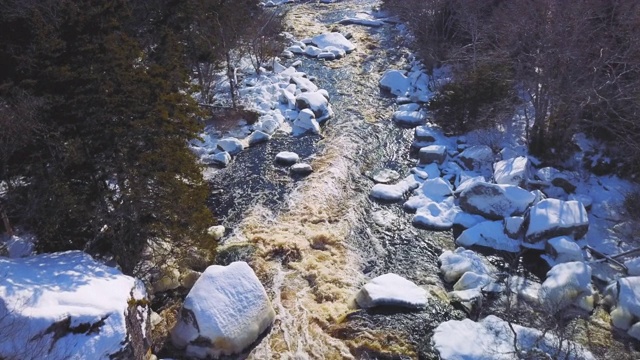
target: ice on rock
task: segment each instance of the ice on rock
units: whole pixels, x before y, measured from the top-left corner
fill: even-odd
[[[349,53],[356,49],[356,46],[350,41],[344,37],[341,33],[335,32],[329,32],[331,33],[326,33],[315,36],[310,41],[319,48],[323,49],[331,46],[343,50],[347,53]]]
[[[441,323],[434,331],[432,339],[432,344],[439,354],[442,360],[511,360],[515,358],[514,339],[516,344],[518,350],[530,353],[541,352],[558,359],[571,360],[596,360],[594,356],[580,345],[572,342],[567,343],[550,333],[544,333],[539,330],[509,323],[494,315],[490,315],[476,323],[470,319],[452,320]],[[562,347],[557,346],[562,343]],[[516,334],[514,338],[514,330]]]
[[[227,266],[214,265],[207,268],[196,282],[185,299],[179,320],[171,334],[173,344],[179,348],[186,348],[186,356],[200,358],[217,357],[239,353],[253,343],[274,321],[275,314],[265,290],[253,271],[246,262],[234,262]]]
[[[442,145],[430,145],[420,149],[419,154],[419,164],[424,165],[434,163],[443,164],[446,158],[447,154],[447,150],[446,146]]]
[[[404,72],[397,70],[387,70],[382,77],[380,81],[380,87],[391,92],[394,96],[405,96],[409,93],[410,82],[408,78],[404,75]]]
[[[220,140],[219,140],[217,144],[217,147],[227,152],[231,155],[235,155],[239,153],[243,150],[244,150],[244,146],[241,141],[235,138],[225,138]]]
[[[591,286],[591,269],[586,263],[580,262],[568,262],[555,265],[549,271],[545,280],[540,289],[540,298],[542,303],[548,311],[554,313],[570,305],[582,295],[590,295],[592,291]]]
[[[481,215],[489,219],[496,220],[511,216],[523,214],[528,207],[534,200],[534,195],[530,192],[516,186],[495,184],[477,181],[470,184],[460,193],[460,207],[465,211],[474,214]]]
[[[276,163],[277,163],[281,165],[289,166],[294,164],[299,160],[299,156],[297,153],[293,152],[284,151],[278,153],[275,158]]]
[[[392,273],[388,273],[377,277],[365,284],[356,297],[356,301],[361,308],[369,308],[377,306],[398,306],[410,308],[422,308],[426,306],[427,302],[427,291],[414,283],[398,275]]]
[[[416,179],[414,175],[410,175],[396,184],[378,184],[374,185],[370,193],[371,196],[375,199],[383,201],[394,202],[399,201],[403,199],[405,194],[419,187],[420,183]]]
[[[458,280],[465,272],[472,272],[480,275],[485,274],[491,274],[494,272],[490,265],[489,265],[473,251],[459,247],[455,251],[445,250],[439,257],[440,264],[440,269],[443,273],[444,279],[447,282],[453,282]]]
[[[529,177],[529,162],[527,157],[516,157],[509,159],[500,161],[494,164],[494,178],[496,183],[509,185],[522,186],[526,183]]]
[[[575,239],[581,238],[588,232],[589,222],[587,211],[580,202],[574,200],[568,201],[564,201],[556,199],[546,199],[541,201],[530,209],[528,216],[528,227],[525,236],[525,241],[529,243],[536,243],[542,240],[563,235],[571,236]]]
[[[502,221],[485,221],[463,231],[456,240],[456,244],[460,246],[470,247],[471,246],[479,246],[486,247],[501,251],[513,252],[515,253],[520,251],[520,241],[509,238],[503,231],[504,226]]]
[[[427,116],[424,110],[422,110],[418,104],[411,103],[409,104],[401,105],[396,112],[394,112],[392,117],[393,121],[403,126],[412,127],[423,125],[426,121]]]
[[[314,113],[315,117],[320,124],[334,115],[328,100],[324,93],[320,91],[315,91],[313,92],[309,92],[303,93],[297,96],[295,102],[298,109],[310,109]]]
[[[37,355],[38,359],[61,359],[80,354],[82,359],[111,359],[131,345],[132,332],[146,336],[148,308],[144,304],[146,297],[144,286],[140,281],[122,274],[119,270],[96,261],[90,256],[79,251],[59,252],[16,259],[0,258],[0,326],[3,336],[0,342],[0,358],[15,359],[25,359],[25,350],[31,350],[31,356]],[[92,331],[76,331],[81,325]],[[134,304],[140,300],[141,305],[129,307],[129,302]],[[140,339],[145,342],[150,340]]]

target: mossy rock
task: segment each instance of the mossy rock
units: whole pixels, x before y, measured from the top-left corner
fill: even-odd
[[[226,246],[222,246],[218,248],[214,263],[217,265],[221,265],[226,266],[232,263],[237,261],[241,261],[250,262],[256,250],[256,246],[252,244],[248,243],[238,243],[236,244],[231,244]]]

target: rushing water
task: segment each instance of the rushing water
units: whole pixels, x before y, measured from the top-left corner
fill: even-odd
[[[429,345],[430,331],[442,321],[461,316],[460,312],[437,300],[437,289],[428,310],[417,312],[398,309],[358,310],[353,306],[353,298],[366,279],[390,272],[397,273],[421,285],[442,288],[438,275],[437,258],[442,249],[452,247],[452,234],[423,231],[411,226],[410,215],[404,213],[397,204],[379,204],[370,200],[368,193],[373,184],[368,175],[376,169],[391,168],[404,175],[415,162],[410,156],[411,130],[396,127],[390,119],[395,106],[394,99],[380,91],[378,84],[381,73],[390,68],[402,68],[408,65],[408,50],[398,43],[399,35],[391,24],[380,28],[334,25],[338,19],[369,11],[380,3],[370,0],[359,0],[327,4],[305,3],[291,6],[286,17],[292,33],[299,39],[335,29],[351,34],[358,49],[340,60],[329,63],[303,57],[301,70],[317,78],[316,85],[329,91],[335,115],[324,127],[322,137],[312,136],[297,138],[282,136],[242,152],[229,167],[216,174],[211,205],[222,224],[233,229],[220,252],[219,263],[226,263],[238,259],[249,261],[265,285],[278,314],[274,327],[244,357],[260,359],[275,358],[320,359],[363,358],[438,358]],[[284,169],[272,164],[275,153],[286,150],[296,152],[309,160],[316,171],[306,179],[291,179]]]

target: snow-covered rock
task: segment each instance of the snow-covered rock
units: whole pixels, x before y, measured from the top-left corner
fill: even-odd
[[[576,180],[572,174],[566,173],[551,167],[546,167],[538,170],[535,175],[537,179],[547,185],[552,185],[562,189],[568,194],[573,193],[576,188],[575,184]]]
[[[388,90],[392,94],[396,96],[406,96],[408,93],[410,85],[409,79],[405,76],[403,71],[398,70],[387,70],[382,77],[380,81],[380,87],[385,90]]]
[[[204,155],[201,159],[203,163],[213,165],[217,165],[225,167],[229,164],[231,160],[231,155],[227,152],[225,151],[214,154],[212,154]]]
[[[414,133],[414,141],[418,143],[431,143],[436,141],[440,136],[436,129],[435,130],[432,126],[425,125],[419,126],[415,128]]]
[[[559,237],[553,238],[547,241],[546,247],[546,251],[554,258],[555,263],[571,262],[576,261],[583,261],[584,259],[582,251],[580,247],[572,238],[565,236],[561,236]]]
[[[592,291],[591,286],[591,269],[586,263],[580,262],[568,262],[555,265],[547,274],[547,276],[540,289],[540,298],[542,303],[548,311],[554,313],[566,307],[571,304],[583,295],[591,295]]]
[[[640,317],[640,276],[632,276],[619,279],[611,286],[607,288],[607,292],[614,300],[614,308],[611,313],[611,317],[613,325],[624,330],[629,330]],[[631,335],[634,336],[637,330],[633,330]]]
[[[320,127],[317,121],[316,121],[314,113],[309,109],[304,109],[299,112],[298,116],[293,124],[293,134],[296,136],[301,135],[308,132],[316,134],[320,134]]]
[[[430,145],[420,149],[419,154],[419,163],[422,165],[433,163],[443,164],[446,158],[447,154],[447,150],[446,146],[442,145]]]
[[[0,358],[15,359],[61,359],[81,355],[81,359],[131,359],[144,354],[148,325],[148,309],[145,303],[146,294],[142,282],[123,274],[118,270],[95,261],[90,255],[77,251],[44,254],[18,259],[0,258],[0,327],[3,337],[0,341]]]
[[[248,139],[248,143],[250,146],[258,144],[264,142],[269,141],[272,137],[268,134],[259,130],[257,130],[252,133],[251,134]]]
[[[516,186],[508,185],[493,184],[484,182],[474,182],[466,187],[461,193],[459,198],[460,202],[460,207],[465,211],[474,214],[481,215],[489,219],[496,220],[511,216],[523,214],[527,208],[534,200],[534,195],[530,192]]]
[[[534,304],[540,304],[540,292],[541,284],[525,278],[520,276],[514,276],[510,276],[507,280],[507,287],[511,293],[516,294],[518,298],[523,299]]]
[[[426,121],[427,116],[425,111],[421,109],[419,104],[409,103],[410,104],[401,105],[398,110],[394,112],[392,117],[393,121],[400,125],[409,127],[413,127],[423,125]]]
[[[480,288],[481,290],[494,282],[494,279],[490,276],[486,274],[477,274],[470,271],[463,274],[458,281],[454,284],[453,289],[457,291]]]
[[[456,216],[460,211],[458,207],[454,205],[452,197],[448,199],[440,202],[430,201],[425,205],[418,208],[412,220],[412,224],[417,227],[425,229],[440,231],[451,229],[454,223]]]
[[[215,357],[239,353],[250,345],[271,325],[275,318],[275,313],[264,288],[250,267],[244,262],[234,262],[227,266],[214,265],[207,268],[196,282],[185,299],[179,320],[171,334],[173,344],[180,349],[186,348],[187,356],[199,358]]]
[[[344,50],[347,53],[349,53],[356,49],[356,46],[343,35],[337,32],[330,32],[314,36],[310,41],[319,48],[323,49],[330,46]]]
[[[516,216],[512,217],[506,217],[504,220],[504,231],[506,235],[513,239],[520,239],[524,232],[523,225],[524,221],[524,217],[520,216]]]
[[[312,173],[313,172],[313,168],[309,164],[303,163],[297,163],[293,165],[289,169],[291,174],[299,176],[306,176]]]
[[[363,308],[369,308],[377,306],[398,306],[410,308],[422,308],[426,306],[427,302],[427,291],[414,283],[398,275],[392,273],[388,273],[377,277],[365,284],[356,297],[357,304]]]
[[[472,272],[480,275],[485,274],[491,274],[494,272],[490,265],[488,264],[473,251],[459,247],[454,251],[446,250],[439,256],[440,266],[445,282],[453,282],[458,280],[461,276],[467,272]]]
[[[640,257],[637,257],[624,261],[624,265],[627,267],[627,271],[629,275],[635,276],[639,276],[640,274]]]
[[[494,164],[494,179],[496,183],[509,185],[522,186],[526,183],[529,177],[529,160],[525,157],[516,157],[505,160],[502,160]]]
[[[562,340],[551,333],[544,333],[539,330],[509,323],[493,315],[490,315],[476,323],[470,319],[458,320],[452,320],[441,323],[434,331],[432,339],[433,346],[438,352],[442,360],[511,360],[524,355],[522,352],[530,353],[541,352],[558,359],[571,360],[596,360],[594,356],[580,345],[572,342],[566,345],[566,340]],[[517,355],[515,350],[521,350],[521,354]],[[517,349],[514,345],[514,339],[517,345]],[[557,346],[562,343],[562,347]],[[516,334],[514,338],[514,330]]]
[[[288,166],[295,164],[299,160],[299,156],[297,153],[293,152],[286,151],[282,151],[277,154],[275,158],[275,162],[281,165]]]
[[[296,74],[292,76],[291,75],[290,81],[291,83],[296,85],[296,86],[300,91],[301,92],[313,92],[318,91],[318,87],[309,79],[304,76],[304,74],[300,73],[301,74]]]
[[[304,54],[311,57],[317,57],[321,52],[322,54],[322,49],[319,48],[311,45],[308,45],[304,50]]]
[[[485,145],[475,145],[467,148],[461,153],[457,157],[461,163],[466,169],[471,170],[478,170],[485,166],[487,166],[492,163],[494,159],[494,155],[492,149]]]
[[[526,221],[528,225],[524,240],[529,243],[536,243],[542,240],[564,235],[571,236],[575,239],[581,238],[588,232],[589,222],[587,211],[580,202],[574,200],[568,201],[564,201],[556,199],[546,199],[541,201],[530,209]]]
[[[243,150],[244,150],[244,146],[240,140],[236,138],[224,138],[220,140],[219,140],[217,144],[218,148],[230,154],[231,155],[235,155],[239,153]]]
[[[336,55],[334,53],[327,51],[323,51],[317,55],[318,60],[319,59],[326,60],[334,60],[336,59]]]
[[[420,183],[415,179],[414,175],[410,175],[396,184],[378,184],[374,185],[370,193],[373,198],[378,200],[385,201],[394,202],[402,200],[407,192],[414,190],[419,187]]]
[[[347,52],[343,49],[335,46],[328,46],[322,49],[324,53],[329,53],[333,54],[335,59],[339,59],[345,56]],[[320,59],[320,54],[318,56]]]
[[[441,177],[434,177],[426,180],[421,184],[416,192],[416,195],[412,196],[404,205],[405,210],[412,212],[421,207],[426,206],[432,202],[443,202],[445,199],[454,197],[450,184]]]
[[[316,91],[312,92],[306,92],[299,95],[295,98],[296,105],[299,110],[305,109],[309,109],[314,112],[315,117],[319,123],[321,123],[326,120],[333,116],[333,112],[328,100],[324,93],[320,91]]]
[[[221,225],[216,225],[218,226],[212,226],[207,229],[207,233],[210,235],[217,241],[221,239],[224,236],[226,229],[225,227]]]
[[[348,17],[338,21],[339,24],[348,25],[352,24],[373,27],[380,27],[384,25],[384,21],[383,21],[379,19],[374,19],[356,16],[357,17]]]
[[[0,238],[0,250],[4,244],[6,249],[8,257],[13,258],[17,258],[29,256],[33,254],[35,249],[35,236],[31,234],[23,233],[25,234],[14,235],[10,237],[7,236],[3,243],[2,235]]]
[[[485,221],[463,231],[456,240],[456,244],[460,246],[470,247],[471,246],[479,246],[492,248],[496,250],[511,252],[519,252],[521,242],[508,237],[503,231],[504,226],[502,221]]]

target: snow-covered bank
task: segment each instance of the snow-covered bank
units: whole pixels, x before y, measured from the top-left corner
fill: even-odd
[[[74,251],[61,253],[45,254],[17,259],[0,258],[0,338],[0,357],[11,359],[124,359],[142,355],[147,349],[148,311],[145,289],[140,281],[124,275],[116,269],[103,265],[82,252]]]

